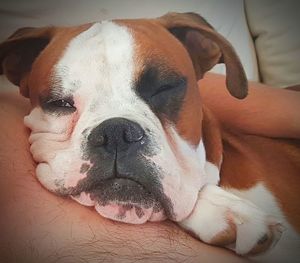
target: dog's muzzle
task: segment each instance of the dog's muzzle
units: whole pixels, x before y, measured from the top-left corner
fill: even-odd
[[[151,141],[145,130],[136,122],[123,118],[111,118],[103,122],[92,130],[88,136],[84,153],[84,159],[90,163],[90,167],[86,173],[86,177],[78,182],[77,186],[72,189],[71,195],[74,197],[79,196],[83,193],[91,199],[92,205],[95,204],[97,210],[106,217],[114,216],[114,219],[118,219],[123,221],[126,214],[129,222],[133,209],[136,219],[132,220],[138,222],[147,218],[147,220],[155,214],[160,214],[160,218],[164,213],[165,215],[171,217],[172,206],[168,198],[164,195],[157,167],[147,159],[152,153]],[[112,212],[117,208],[118,212]]]

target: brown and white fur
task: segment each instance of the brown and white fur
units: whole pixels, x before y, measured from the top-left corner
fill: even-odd
[[[225,63],[227,73],[227,87],[232,96],[242,99],[247,95],[247,81],[241,64],[231,45],[200,16],[190,13],[183,14],[171,13],[156,19],[120,20],[99,22],[73,27],[22,28],[0,45],[1,70],[11,82],[20,87],[21,94],[30,98],[32,109],[23,122],[32,131],[29,139],[32,155],[37,164],[36,175],[43,186],[55,193],[71,197],[83,205],[92,206],[103,216],[124,222],[139,224],[148,221],[173,220],[205,242],[230,248],[240,255],[251,255],[266,252],[255,259],[290,262],[300,257],[299,248],[300,214],[297,200],[300,189],[300,152],[298,142],[235,134],[230,131],[221,130],[210,111],[202,104],[197,83],[209,69],[218,63]],[[269,249],[278,242],[274,249]]]

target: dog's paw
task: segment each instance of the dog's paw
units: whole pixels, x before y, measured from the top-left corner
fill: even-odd
[[[238,254],[243,255],[255,255],[266,251],[274,246],[280,238],[283,228],[279,221],[272,217],[267,215],[252,203],[246,200],[240,198],[216,186],[208,185],[202,189],[199,195],[197,203],[191,215],[186,219],[179,223],[182,227],[191,232],[203,241],[209,244],[221,246],[229,248],[233,250]]]

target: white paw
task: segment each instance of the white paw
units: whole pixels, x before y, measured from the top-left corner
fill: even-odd
[[[197,203],[191,215],[186,219],[179,223],[183,227],[194,234],[203,241],[210,244],[217,245],[229,248],[233,250],[238,254],[243,255],[254,255],[265,251],[273,247],[280,238],[283,228],[278,220],[266,214],[249,201],[242,199],[224,190],[217,186],[212,185],[208,185],[203,188],[199,194]]]

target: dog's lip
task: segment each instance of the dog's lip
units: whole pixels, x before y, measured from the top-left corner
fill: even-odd
[[[90,206],[94,207],[98,213],[104,217],[115,220],[127,223],[139,224],[144,223],[147,221],[161,221],[167,218],[164,207],[156,199],[149,195],[145,197],[149,202],[142,201],[136,200],[122,200],[122,194],[119,199],[101,199],[101,195],[97,197],[97,192],[93,193],[94,192],[87,193],[82,191],[79,195],[75,196],[70,195],[72,199],[85,206]],[[108,180],[108,186],[112,188],[114,183],[115,182],[119,183],[123,182],[130,181],[129,188],[134,187],[133,190],[136,189],[136,192],[143,191],[144,187],[140,183],[133,180],[116,178]],[[122,187],[116,190],[126,191]],[[134,188],[139,186],[140,190]],[[104,191],[104,197],[106,194]]]
[[[71,189],[70,189],[69,193],[71,196],[75,196],[80,195],[81,192],[91,193],[91,192],[95,191],[102,185],[108,184],[111,182],[116,181],[127,182],[125,181],[132,182],[133,182],[140,187],[146,192],[144,193],[150,194],[152,195],[151,191],[148,190],[146,186],[145,186],[140,182],[139,181],[132,178],[128,178],[127,176],[117,175],[114,176],[103,180],[102,180],[94,184],[87,185],[83,187],[74,187]]]
[[[133,197],[135,195],[141,196],[150,202],[147,204],[151,206],[155,204],[161,206],[161,204],[153,193],[150,192],[143,184],[136,180],[130,178],[117,177],[113,178],[110,178],[102,181],[101,184],[96,184],[86,193],[90,194],[91,199],[99,202],[103,204],[103,205],[108,202],[110,200],[104,201],[100,199],[96,198],[99,197],[99,192],[97,193],[101,188],[104,190],[103,187],[107,189],[112,189],[112,191],[117,193],[117,195],[121,194],[119,201],[122,203],[126,203],[128,198],[124,198],[126,199],[122,201],[122,193],[125,192],[125,194],[128,190],[129,192],[133,191],[135,192],[132,192]],[[138,200],[128,200],[128,203],[132,203],[131,202],[139,204],[141,202]],[[100,196],[102,195],[103,196],[101,192]]]
[[[138,186],[142,188],[145,192],[145,193],[149,194],[153,195],[152,194],[142,183],[138,181],[133,179],[134,178],[126,178],[128,177],[117,175],[119,176],[112,177],[114,178],[109,178],[102,181],[101,184],[106,184],[111,183],[111,182],[116,184],[122,182],[120,183],[128,182],[132,182],[136,184]],[[92,192],[93,190],[97,190],[98,186],[97,184],[93,186],[86,192]]]
[[[172,204],[169,202],[168,198],[163,195],[160,191],[155,192],[150,189],[142,182],[132,177],[131,174],[118,174],[111,176],[96,183],[90,183],[87,185],[86,183],[81,185],[80,183],[75,187],[69,188],[68,195],[73,199],[78,199],[82,195],[86,196],[88,201],[85,205],[91,206],[98,202],[95,200],[91,200],[91,194],[93,191],[97,191],[97,188],[105,183],[111,182],[115,180],[124,180],[129,182],[134,183],[147,195],[153,200],[153,204],[156,208],[154,209],[157,211],[163,210],[167,218],[171,219],[174,217]],[[83,181],[87,182],[84,178]]]
[[[153,193],[145,186],[139,181],[132,178],[117,176],[102,180],[98,183],[81,188],[81,187],[77,188],[73,188],[69,193],[72,199],[76,199],[77,200],[84,196],[83,200],[87,200],[80,202],[81,204],[88,206],[92,206],[99,202],[96,197],[95,192],[105,185],[109,185],[110,187],[113,185],[117,186],[118,183],[124,183],[129,182],[129,184],[137,186],[140,190],[140,191],[144,193],[146,197],[153,206],[156,212],[163,210],[168,213],[168,208],[164,204],[164,203],[158,194]],[[127,202],[120,201],[119,203],[123,205]]]

